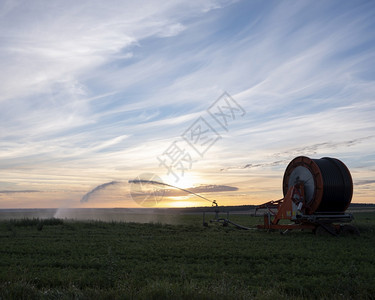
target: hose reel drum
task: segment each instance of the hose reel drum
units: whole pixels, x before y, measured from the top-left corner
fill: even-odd
[[[300,182],[304,184],[305,204],[305,214],[322,213],[342,213],[346,211],[351,201],[353,193],[353,184],[351,175],[348,169],[343,162],[334,158],[324,157],[320,159],[313,159],[303,156],[299,156],[292,160],[287,167],[283,179],[283,194],[286,195],[290,187]]]
[[[264,223],[256,226],[261,229],[274,229],[287,231],[293,229],[312,229],[315,233],[322,230],[334,235],[336,235],[347,230],[357,234],[358,230],[352,226],[337,224],[338,223],[351,222],[353,218],[352,214],[347,214],[346,211],[351,202],[353,193],[353,183],[351,175],[348,169],[343,162],[335,158],[324,157],[320,159],[311,159],[304,156],[300,156],[293,159],[286,168],[283,178],[283,192],[284,198],[259,205],[256,209],[265,209],[268,211],[264,215]],[[282,224],[280,220],[290,220],[295,224]]]

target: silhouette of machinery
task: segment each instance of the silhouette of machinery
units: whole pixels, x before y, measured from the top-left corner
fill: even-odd
[[[266,209],[264,216],[264,223],[257,226],[260,229],[275,229],[287,231],[294,229],[311,229],[316,233],[323,233],[327,232],[334,235],[344,232],[353,233],[359,233],[355,227],[348,225],[343,225],[340,223],[347,223],[353,221],[353,215],[346,213],[346,211],[351,202],[353,193],[353,184],[351,175],[348,169],[343,162],[334,158],[324,157],[320,159],[311,159],[304,156],[300,156],[293,159],[286,168],[283,179],[283,192],[284,196],[281,200],[270,201],[261,205],[256,208],[256,212],[260,209]]]

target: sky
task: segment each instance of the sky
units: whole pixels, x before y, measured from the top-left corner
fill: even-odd
[[[294,157],[302,155],[313,158],[334,157],[344,162],[351,171],[354,184],[353,203],[375,203],[375,16],[375,2],[358,0],[300,1],[285,0],[281,1],[202,1],[84,1],[0,0],[0,208],[121,207],[141,207],[145,205],[134,196],[145,191],[128,180],[156,180],[190,190],[222,205],[258,204],[282,198],[282,179],[286,166]],[[208,200],[163,186],[163,193],[155,202],[155,207],[169,207],[211,205]]]

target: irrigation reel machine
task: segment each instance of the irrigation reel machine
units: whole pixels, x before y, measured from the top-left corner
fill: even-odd
[[[347,224],[343,225],[342,223],[348,223],[353,220],[353,216],[346,211],[351,202],[353,191],[353,184],[351,175],[348,169],[343,162],[334,158],[324,157],[320,159],[311,159],[304,156],[300,156],[293,159],[286,168],[283,178],[283,198],[275,201],[270,201],[256,207],[255,214],[261,209],[264,213],[263,223],[257,226],[258,229],[274,230],[279,230],[284,233],[290,230],[297,229],[307,229],[311,230],[315,233],[329,233],[333,235],[337,235],[341,233],[348,233],[359,234],[358,230],[354,227]],[[217,222],[221,223],[225,226],[231,224],[242,229],[253,229],[235,223],[229,220],[229,212],[226,218],[220,218],[220,211],[215,201],[215,217],[208,222]],[[203,224],[208,227],[205,212],[203,215]]]

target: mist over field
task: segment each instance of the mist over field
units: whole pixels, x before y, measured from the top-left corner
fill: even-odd
[[[148,223],[179,224],[179,212],[175,212],[161,209],[136,208],[132,209],[117,208],[109,209],[91,208],[77,209],[62,208],[58,209],[0,209],[0,220],[20,219],[24,219],[26,218],[31,219],[35,218],[44,219],[54,218],[63,219],[83,221],[123,222]]]

